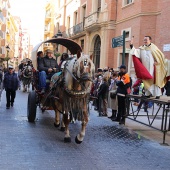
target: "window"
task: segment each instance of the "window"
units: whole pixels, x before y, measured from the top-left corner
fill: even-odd
[[[98,0],[98,11],[101,11],[101,0]]]
[[[82,8],[82,21],[83,23],[86,16],[86,6],[85,4]]]
[[[131,28],[125,28],[127,29],[123,29],[121,32],[121,35],[123,35],[123,31],[127,32],[125,34],[125,41],[130,41],[131,37]]]
[[[60,8],[60,0],[58,0],[58,8]]]
[[[67,20],[67,28],[70,28],[70,17],[68,15]]]
[[[84,50],[84,40],[85,39],[81,40],[81,46],[83,52]]]
[[[135,1],[133,0],[123,0],[123,1],[122,5],[125,6],[133,3]]]
[[[74,13],[74,25],[75,25],[79,24],[77,23],[78,19],[78,15],[77,11],[75,12]]]

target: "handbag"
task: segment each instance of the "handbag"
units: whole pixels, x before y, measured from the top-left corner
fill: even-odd
[[[110,94],[110,98],[112,99],[116,99],[117,93],[116,89],[115,91],[111,91]]]

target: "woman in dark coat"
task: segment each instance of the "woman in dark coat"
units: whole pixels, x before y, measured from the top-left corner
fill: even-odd
[[[99,104],[99,116],[107,116],[107,110],[108,96],[109,88],[108,79],[107,77],[103,77],[103,81],[99,88],[98,92]],[[103,105],[103,114],[102,111],[101,106]]]

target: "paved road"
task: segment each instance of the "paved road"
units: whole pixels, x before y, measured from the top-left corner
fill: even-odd
[[[15,106],[9,110],[6,110],[5,105],[5,94],[3,91],[2,102],[0,108],[0,170],[154,170],[170,170],[170,147],[162,146],[157,143],[138,136],[132,131],[130,131],[124,127],[114,123],[105,117],[97,117],[97,113],[95,111],[91,111],[89,124],[88,124],[85,138],[82,144],[78,145],[73,141],[81,126],[79,122],[70,125],[70,129],[72,137],[72,143],[63,143],[64,133],[55,128],[53,125],[54,112],[52,111],[42,114],[38,108],[37,111],[37,116],[38,120],[33,124],[28,122],[26,117],[27,107],[27,94],[18,90]]]

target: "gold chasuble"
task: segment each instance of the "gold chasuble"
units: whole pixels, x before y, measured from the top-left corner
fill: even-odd
[[[143,80],[146,88],[152,86],[150,85],[154,84],[161,88],[164,87],[164,86],[166,82],[166,78],[167,70],[165,60],[164,54],[159,50],[157,46],[152,43],[151,44],[150,46],[143,46],[139,47],[139,49],[148,50],[150,50],[155,62],[157,62],[157,64],[155,66],[156,69],[153,71],[155,71],[154,75],[154,79],[150,80]]]
[[[144,84],[145,90],[145,96],[147,93],[147,97],[150,93],[151,94],[154,96],[159,96],[161,95],[161,91],[160,88],[164,87],[164,86],[166,82],[166,78],[168,74],[167,59],[165,59],[164,54],[159,50],[157,46],[152,43],[148,46],[144,45],[138,48],[140,49],[135,49],[133,45],[133,47],[130,52],[130,54],[136,58],[133,58],[133,61],[140,61],[136,59],[139,58],[141,62],[135,63],[134,63],[136,74],[140,72],[142,80]],[[148,77],[144,76],[145,74],[146,76],[146,70],[147,70]],[[141,64],[144,66],[143,69],[142,68]],[[138,70],[141,68],[142,70]]]

